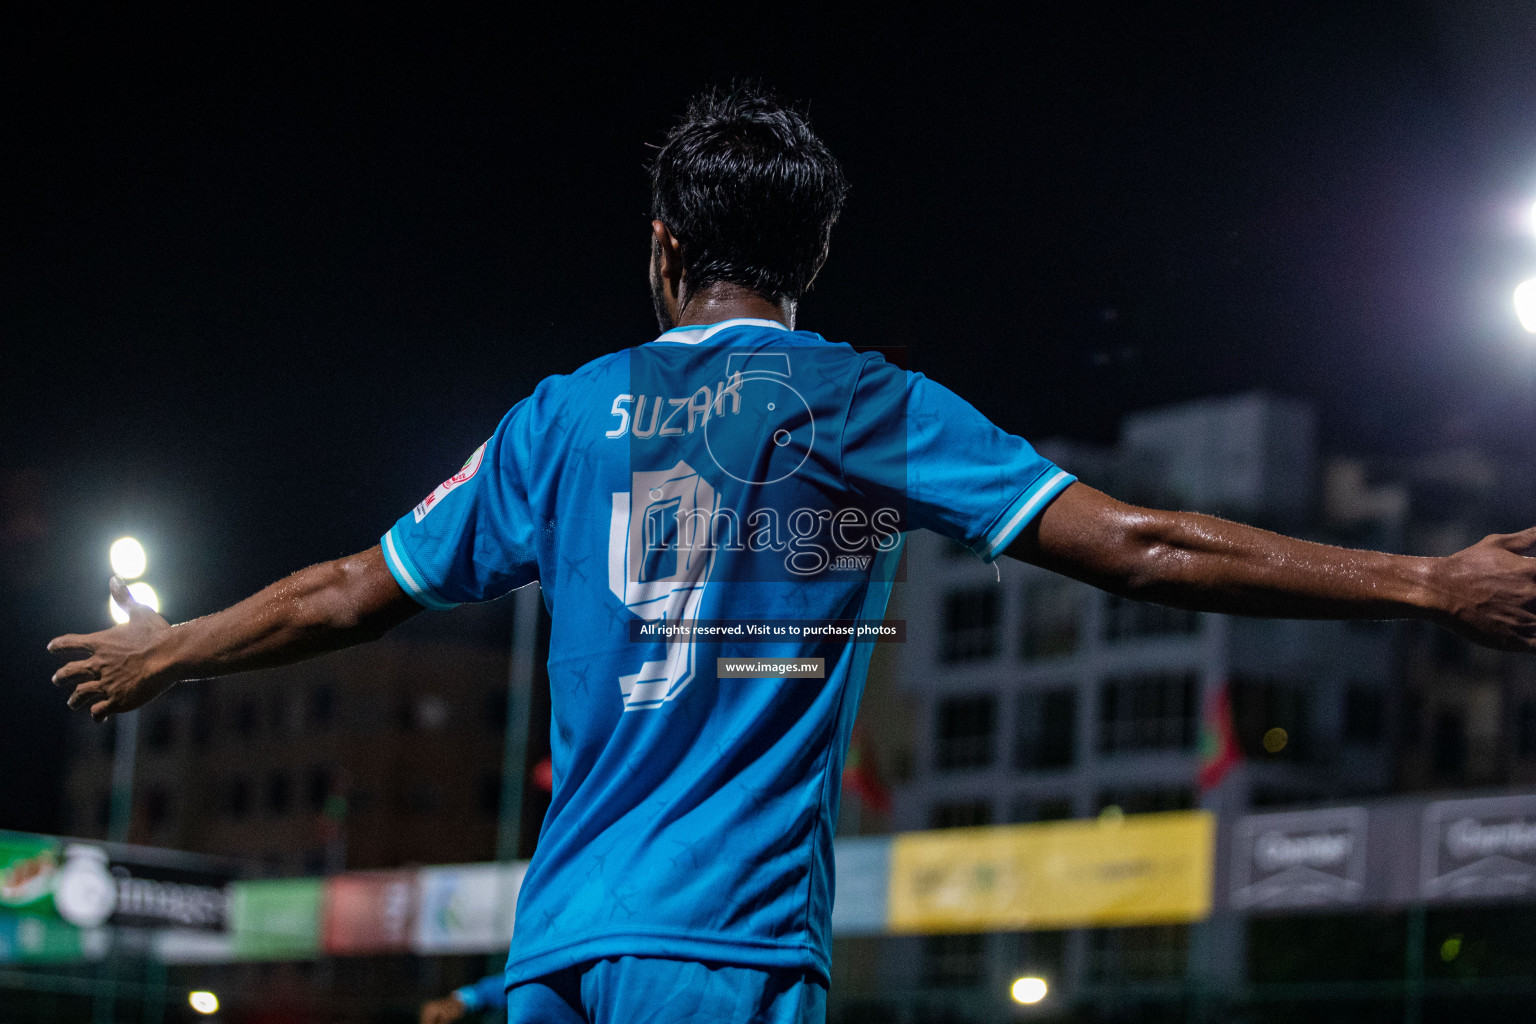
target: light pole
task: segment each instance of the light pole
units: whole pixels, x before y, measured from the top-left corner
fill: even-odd
[[[109,841],[128,842],[131,821],[133,780],[136,757],[138,713],[134,711],[115,716],[116,732],[111,787],[110,815],[107,836]],[[109,552],[109,560],[114,573],[125,580],[133,580],[143,575],[147,567],[147,555],[141,543],[132,537],[124,537],[113,543]],[[158,612],[161,605],[156,591],[146,582],[134,582],[129,585],[129,591],[134,600]],[[119,624],[128,622],[128,611],[109,597],[108,609],[111,619]]]

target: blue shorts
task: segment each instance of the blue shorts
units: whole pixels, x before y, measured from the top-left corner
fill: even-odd
[[[764,969],[712,963],[626,956],[589,962],[512,986],[508,991],[508,1024],[825,1024],[827,988],[818,976],[797,970]]]

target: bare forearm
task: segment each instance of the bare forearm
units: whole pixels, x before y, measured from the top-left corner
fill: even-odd
[[[158,636],[146,655],[155,674],[180,679],[222,675],[286,664],[374,639],[420,609],[394,585],[377,547],[361,553],[302,569],[223,611],[171,627]]]
[[[1243,615],[1296,618],[1396,618],[1429,616],[1436,612],[1435,572],[1437,560],[1349,549],[1309,542],[1196,513],[1168,512],[1122,506],[1109,529],[1077,531],[1061,538],[1039,563],[1128,597],[1198,610]]]
[[[70,660],[53,675],[54,685],[70,690],[69,707],[87,709],[97,721],[141,706],[181,680],[232,673],[284,664],[374,638],[422,609],[394,581],[377,546],[357,555],[313,566],[294,574],[224,611],[172,627],[158,613],[137,603],[119,578],[111,580],[112,599],[127,611],[127,622],[92,634],[65,634],[50,641],[49,650]]]
[[[1076,482],[1059,495],[1009,549],[1010,555],[1126,596],[1211,612],[1294,618],[1428,618],[1478,643],[1506,650],[1536,651],[1536,560],[1527,556],[1536,546],[1536,527],[1514,534],[1492,535],[1454,554],[1437,558],[1419,558],[1315,544],[1199,514],[1158,511],[1127,505]]]

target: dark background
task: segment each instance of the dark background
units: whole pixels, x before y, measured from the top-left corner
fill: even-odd
[[[11,7],[0,62],[0,345],[0,827],[55,829],[65,712],[42,645],[55,633],[103,625],[108,543],[127,532],[142,538],[171,619],[206,613],[301,565],[363,548],[459,463],[536,380],[655,334],[646,288],[648,150],[698,88],[755,75],[806,105],[855,186],[827,268],[802,310],[801,326],[859,345],[907,345],[911,365],[949,384],[1010,431],[1108,441],[1127,410],[1258,386],[1316,401],[1330,450],[1393,454],[1452,439],[1531,451],[1530,356],[1508,303],[1514,283],[1536,272],[1536,241],[1525,218],[1536,192],[1536,20],[1522,6],[1448,3],[1090,7],[1068,16],[1001,7],[855,16],[761,6],[727,21],[702,9],[638,8],[622,23],[604,8],[466,15],[450,5],[264,7],[248,12],[108,9],[49,15]]]

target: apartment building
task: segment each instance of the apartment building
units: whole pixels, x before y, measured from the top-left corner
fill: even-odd
[[[896,789],[893,824],[896,829],[948,828],[1202,807],[1225,813],[1387,791],[1395,780],[1393,698],[1403,646],[1401,625],[1378,623],[1276,622],[1195,613],[1129,601],[1008,559],[988,567],[957,545],[925,532],[909,538],[904,607],[909,629],[897,672],[916,709],[912,779]],[[1315,424],[1307,407],[1256,394],[1190,403],[1131,416],[1112,450],[1055,441],[1041,450],[1088,482],[1132,501],[1198,510],[1329,540],[1319,504]],[[1038,969],[1082,992],[1101,984],[1175,977],[1202,970],[1201,945],[1241,940],[1173,927],[1018,935],[937,936],[892,942],[883,963],[893,979],[920,977],[933,988],[1005,985],[1024,968]],[[1217,788],[1203,794],[1196,787],[1203,710],[1225,686],[1245,759]],[[1358,528],[1388,529],[1379,515],[1364,517]]]

